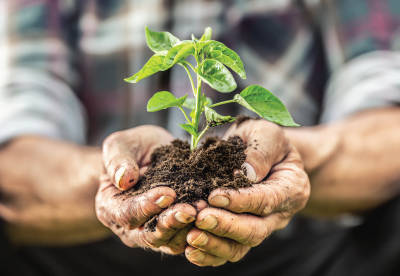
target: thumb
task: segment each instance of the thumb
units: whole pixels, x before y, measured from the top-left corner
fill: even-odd
[[[281,128],[275,124],[272,123],[265,120],[250,120],[243,123],[238,128],[233,128],[229,135],[236,135],[242,138],[243,142],[247,145],[245,152],[247,156],[242,168],[243,172],[252,183],[260,183],[268,174],[272,167],[283,159],[287,152],[288,142]]]
[[[249,180],[254,183],[258,183],[262,181],[268,174],[273,164],[260,146],[260,148],[255,149],[250,146],[245,152],[247,156],[245,161],[242,166],[242,170]]]
[[[106,168],[108,174],[110,178],[114,184],[117,188],[123,191],[127,190],[131,188],[138,182],[139,178],[139,167],[130,155],[119,153],[115,155],[109,160],[105,160]]]
[[[103,158],[105,166],[107,173],[111,180],[117,188],[123,191],[127,190],[131,188],[138,182],[139,178],[139,166],[135,161],[129,150],[126,146],[126,133],[122,132],[116,132],[106,138],[103,144]]]

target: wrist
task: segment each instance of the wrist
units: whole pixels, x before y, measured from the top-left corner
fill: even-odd
[[[290,141],[298,150],[303,160],[305,171],[310,175],[330,159],[339,151],[340,145],[340,133],[328,125],[320,125],[313,127],[289,128],[284,128],[285,133]]]

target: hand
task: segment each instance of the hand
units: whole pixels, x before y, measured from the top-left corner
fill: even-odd
[[[103,142],[103,155],[105,170],[100,179],[100,186],[96,198],[96,213],[99,220],[113,231],[129,247],[145,247],[171,254],[178,254],[183,253],[187,244],[186,237],[196,216],[196,210],[188,204],[178,204],[168,208],[176,198],[176,193],[168,187],[158,187],[136,196],[119,195],[122,190],[127,190],[135,185],[150,163],[150,156],[154,149],[170,142],[173,138],[167,131],[159,127],[151,126],[143,126],[112,134]],[[155,233],[144,229],[143,224],[151,217],[160,213]]]
[[[187,242],[191,245],[186,248],[186,255],[189,261],[200,266],[220,266],[228,261],[235,262],[243,258],[250,248],[258,245],[274,231],[285,227],[293,215],[305,206],[310,192],[310,185],[308,177],[304,170],[301,158],[297,150],[290,143],[279,126],[264,120],[251,120],[243,123],[237,128],[235,124],[227,131],[225,138],[236,135],[240,136],[248,146],[246,150],[247,158],[243,167],[247,173],[248,178],[255,183],[252,188],[243,188],[236,191],[219,189],[212,192],[209,197],[210,207],[202,210],[198,215],[194,224],[198,227],[193,229],[188,233]]]

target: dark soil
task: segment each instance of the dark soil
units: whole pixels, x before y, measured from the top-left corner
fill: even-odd
[[[152,164],[150,165],[148,170],[135,187],[123,193],[126,195],[134,195],[142,193],[150,189],[160,186],[166,186],[171,188],[176,192],[177,196],[175,203],[187,203],[192,205],[197,201],[201,199],[207,201],[209,196],[212,191],[219,188],[232,189],[236,189],[252,186],[247,178],[242,174],[234,174],[234,169],[240,169],[246,158],[244,151],[246,147],[239,136],[231,137],[226,141],[216,137],[209,137],[202,145],[191,153],[189,143],[178,139],[174,140],[170,145],[160,147],[155,150],[151,157]],[[155,230],[157,221],[157,217],[153,217],[145,224],[145,228],[151,231]]]

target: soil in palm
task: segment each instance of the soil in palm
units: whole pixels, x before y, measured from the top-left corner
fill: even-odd
[[[151,157],[152,163],[145,174],[134,188],[123,193],[131,196],[142,193],[150,189],[160,186],[166,186],[171,188],[176,192],[177,196],[175,203],[187,203],[192,205],[197,201],[201,199],[207,201],[209,196],[212,191],[219,188],[230,189],[237,189],[251,186],[251,184],[243,174],[234,174],[235,169],[240,169],[245,160],[246,156],[244,152],[246,146],[242,141],[240,137],[234,136],[225,141],[217,137],[210,137],[197,149],[191,152],[189,143],[178,139],[174,140],[170,145],[160,147],[155,150]],[[151,231],[155,229],[157,217],[154,217],[145,224],[146,229]]]

